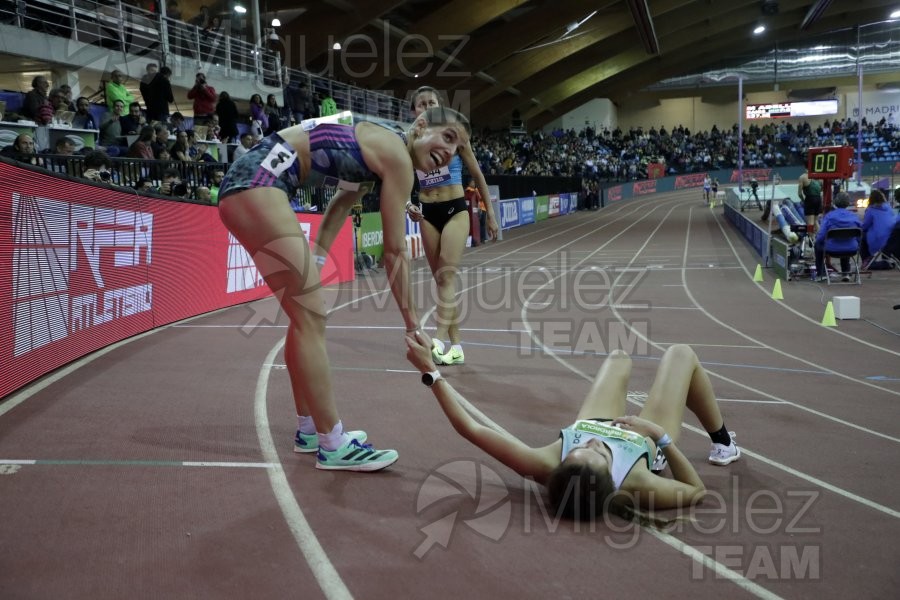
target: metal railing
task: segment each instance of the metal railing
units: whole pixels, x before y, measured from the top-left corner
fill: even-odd
[[[0,22],[131,55],[151,58],[165,64],[170,56],[196,61],[196,68],[207,71],[221,70],[224,76],[232,79],[253,78],[270,87],[283,87],[285,73],[293,84],[306,83],[312,96],[332,97],[340,109],[401,121],[409,121],[408,107],[405,99],[343,83],[295,69],[282,69],[280,51],[228,33],[232,25],[226,18],[218,30],[202,29],[196,25],[169,16],[163,17],[119,0],[100,2],[93,0],[12,0],[0,3]],[[60,62],[77,61],[78,46],[72,46],[72,56],[62,58]]]

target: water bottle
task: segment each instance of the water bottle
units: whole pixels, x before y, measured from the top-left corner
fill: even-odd
[[[813,282],[817,280],[817,268],[814,264],[809,267],[810,278]]]

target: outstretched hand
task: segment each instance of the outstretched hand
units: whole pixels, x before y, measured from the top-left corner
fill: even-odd
[[[623,429],[633,431],[647,437],[649,437],[656,442],[666,433],[661,426],[646,419],[637,416],[629,415],[614,418],[613,423]]]
[[[407,354],[407,358],[413,366],[423,373],[434,371],[437,369],[432,359],[431,350],[431,338],[419,329],[414,332],[408,332],[405,339],[408,349]]]

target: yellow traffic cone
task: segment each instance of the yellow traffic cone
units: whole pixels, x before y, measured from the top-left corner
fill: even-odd
[[[821,325],[828,327],[837,327],[832,301],[829,301],[826,306],[825,312],[822,320]]]
[[[771,297],[777,300],[783,300],[780,277],[775,282]]]
[[[755,275],[754,273],[753,280],[755,282],[761,282],[763,281],[763,277],[761,267],[762,266],[758,264],[756,268]]]

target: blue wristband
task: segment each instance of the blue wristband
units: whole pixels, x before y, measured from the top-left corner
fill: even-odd
[[[668,434],[664,434],[660,439],[656,441],[656,445],[659,450],[663,449],[672,444],[672,440]]]

